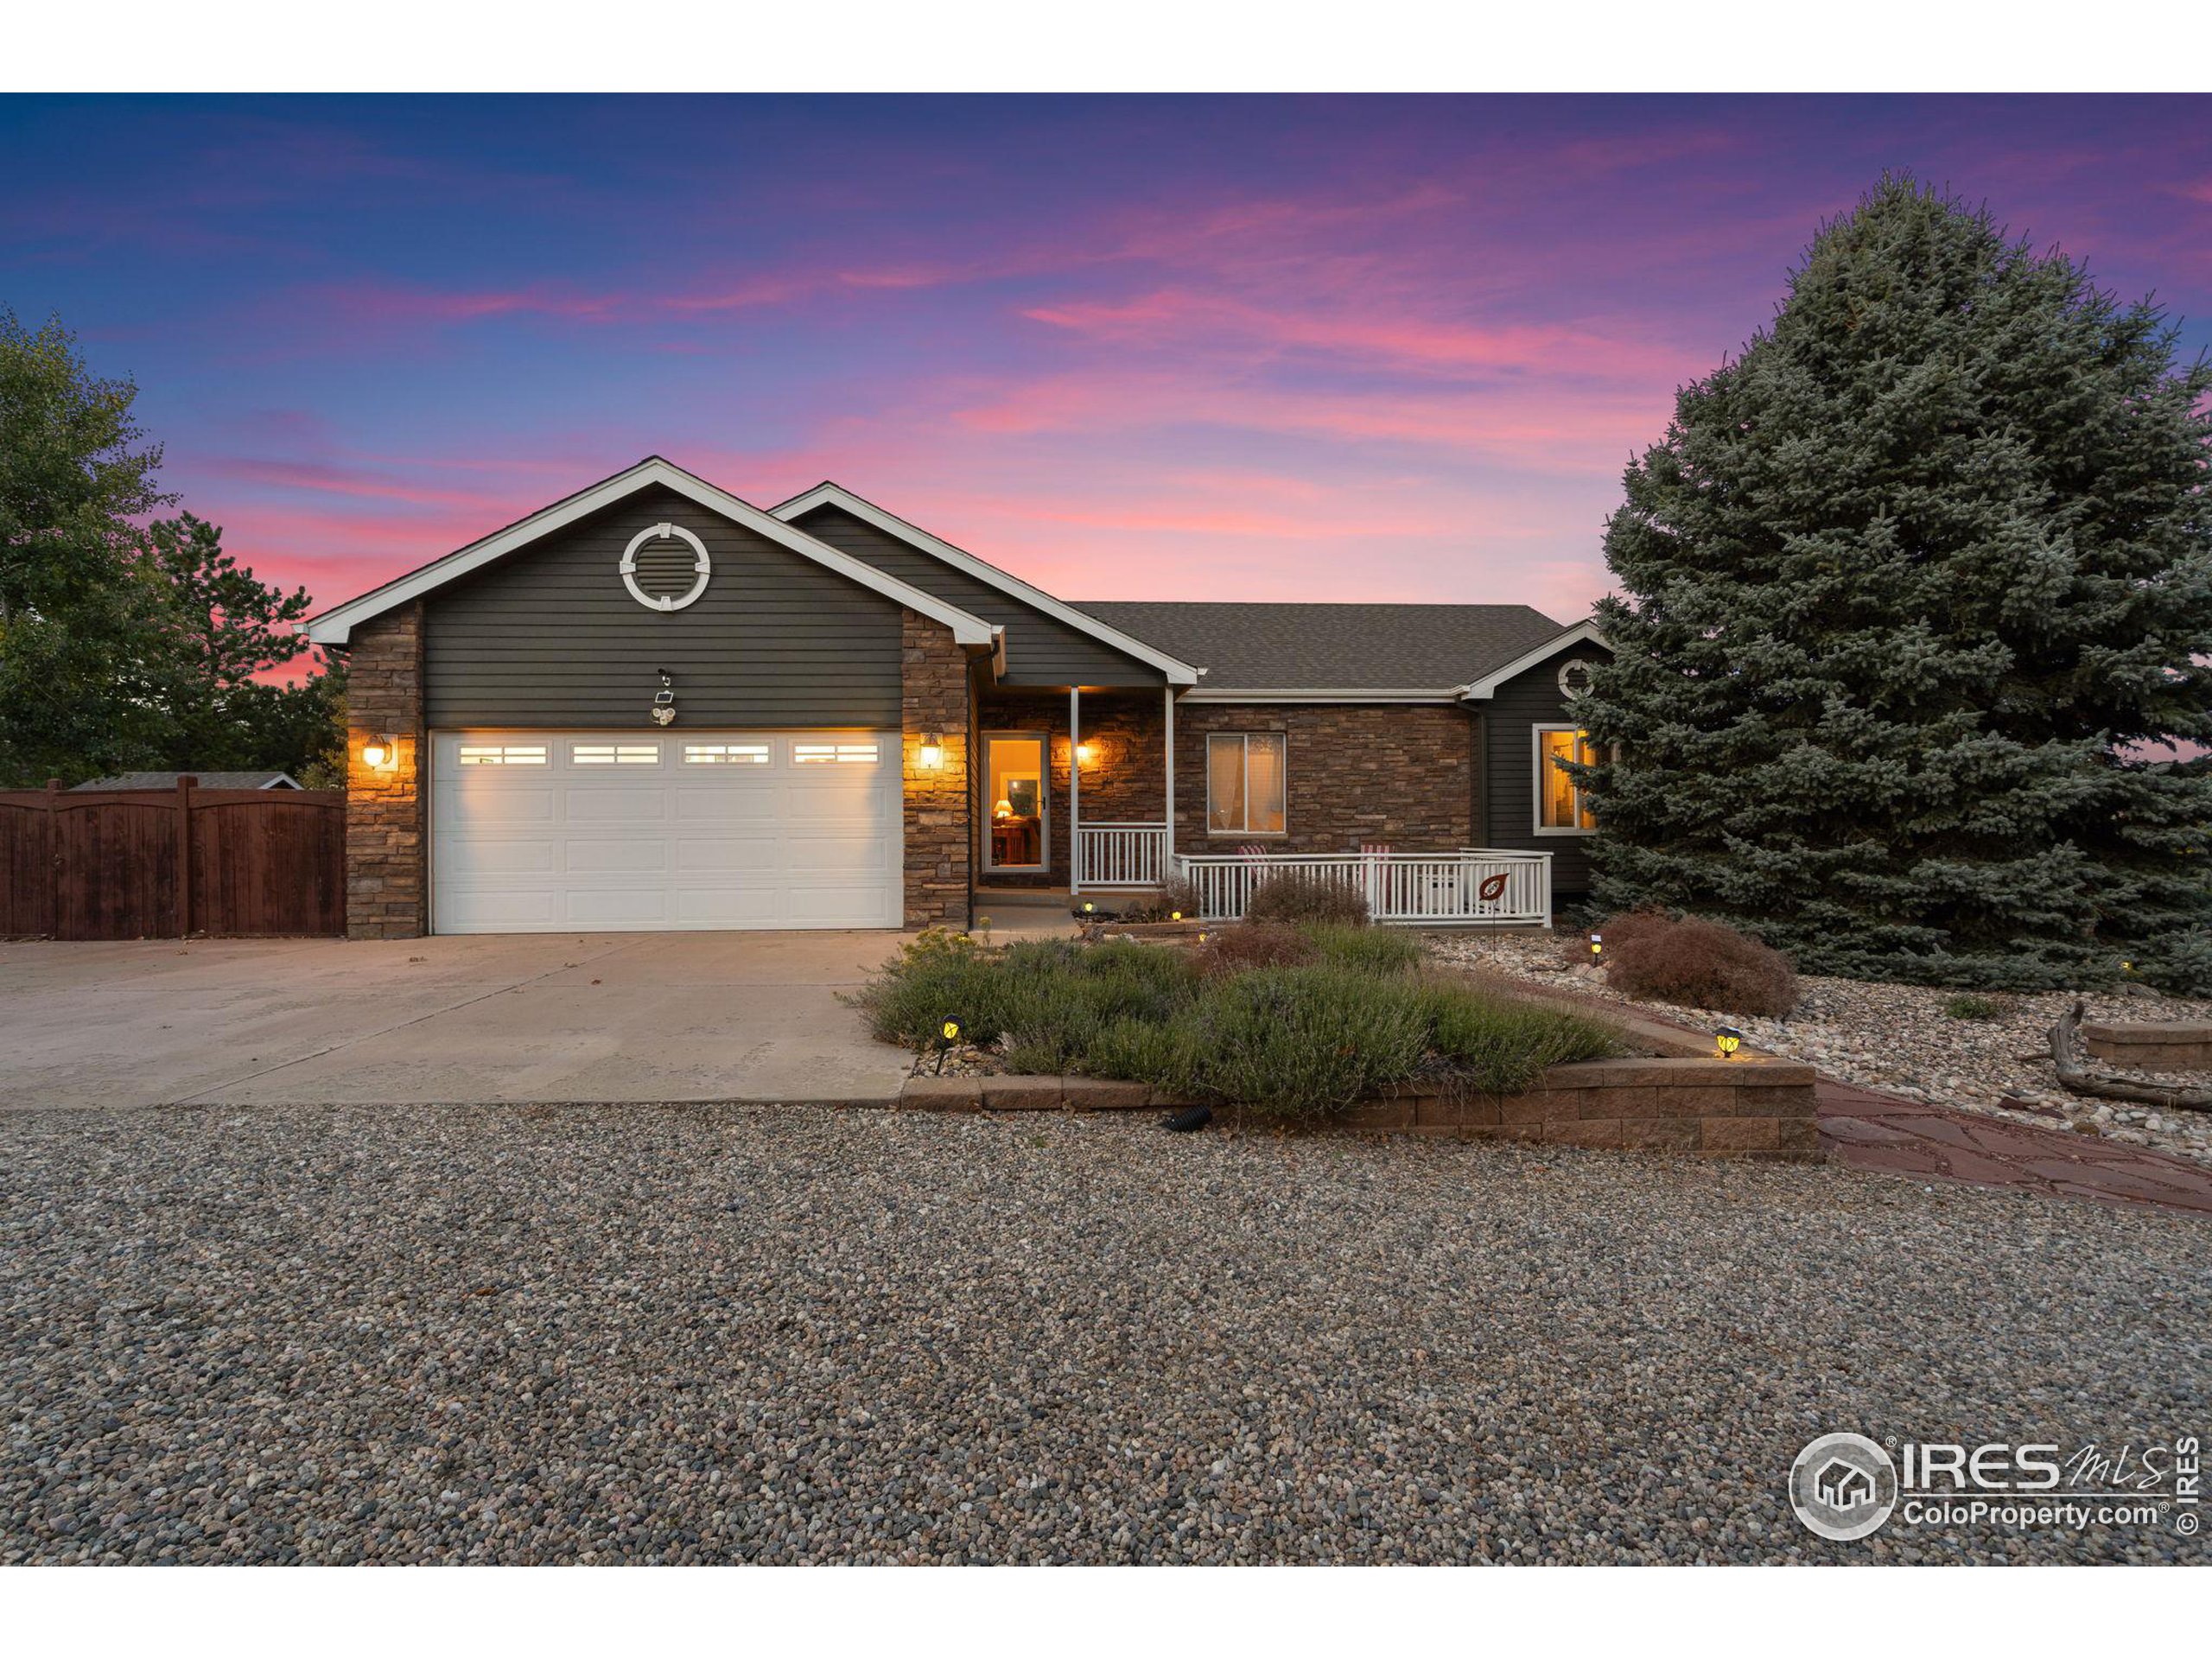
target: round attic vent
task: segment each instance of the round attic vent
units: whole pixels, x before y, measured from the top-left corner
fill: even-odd
[[[711,571],[711,562],[702,540],[687,528],[663,523],[641,531],[629,543],[618,567],[630,594],[642,605],[657,611],[671,612],[690,606],[705,592]]]
[[[1580,696],[1589,689],[1592,677],[1591,664],[1580,658],[1573,658],[1562,664],[1558,672],[1557,682],[1562,693],[1569,696]]]

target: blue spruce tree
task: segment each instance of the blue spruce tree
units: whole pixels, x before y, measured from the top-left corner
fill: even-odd
[[[1617,656],[1585,698],[1583,722],[1618,758],[1586,774],[1599,817],[1597,899],[1611,908],[1656,906],[1723,918],[1786,950],[1809,972],[2017,988],[2106,983],[2129,970],[2167,988],[2212,994],[2212,773],[2199,748],[2212,738],[2211,365],[2177,363],[2175,329],[2151,301],[2123,305],[2061,253],[2035,254],[1980,212],[1906,178],[1888,177],[1813,241],[1771,325],[1711,377],[1681,390],[1666,437],[1630,466],[1605,547],[1622,590],[1599,613]]]

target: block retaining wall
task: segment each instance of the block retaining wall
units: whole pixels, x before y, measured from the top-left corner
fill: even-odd
[[[1809,1065],[1757,1057],[1732,1059],[1673,1058],[1598,1060],[1554,1066],[1526,1093],[1452,1099],[1410,1085],[1314,1127],[1333,1132],[1414,1134],[1459,1139],[1807,1161],[1822,1159],[1814,1097],[1816,1071]],[[977,1112],[1167,1109],[1188,1104],[1139,1084],[1056,1076],[909,1078],[899,1103],[905,1109]]]

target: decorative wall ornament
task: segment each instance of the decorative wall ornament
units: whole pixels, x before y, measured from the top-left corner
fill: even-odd
[[[1592,664],[1577,657],[1563,663],[1558,671],[1557,681],[1560,691],[1567,696],[1580,696],[1589,689],[1592,677]]]
[[[661,688],[656,694],[651,711],[652,717],[658,725],[664,728],[671,724],[676,717],[675,699],[671,676],[666,669],[658,669]]]
[[[688,528],[662,522],[640,531],[630,542],[618,566],[626,588],[638,602],[650,609],[667,613],[684,608],[696,601],[705,591],[711,572],[711,560],[700,537]],[[637,580],[638,554],[650,542],[674,538],[688,544],[694,553],[695,581],[683,594],[656,595],[647,593]]]

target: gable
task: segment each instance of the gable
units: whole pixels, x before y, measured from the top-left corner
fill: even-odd
[[[792,520],[816,539],[1006,629],[1004,668],[998,683],[1008,685],[1160,685],[1166,682],[1161,671],[1083,632],[968,573],[954,568],[835,505],[823,505]]]
[[[685,727],[893,727],[900,720],[901,605],[668,487],[656,486],[632,493],[500,559],[442,585],[423,597],[425,718],[432,728],[556,727],[647,728],[662,668],[672,675],[679,720]],[[671,612],[647,608],[626,587],[618,566],[636,534],[664,522],[698,536],[713,563],[710,579],[696,601]]]
[[[308,620],[302,629],[315,644],[345,645],[353,626],[424,595],[513,554],[586,518],[651,488],[662,488],[950,628],[957,645],[988,648],[995,644],[993,630],[986,621],[820,543],[797,529],[656,455],[400,577]]]

